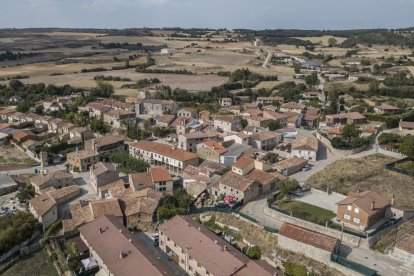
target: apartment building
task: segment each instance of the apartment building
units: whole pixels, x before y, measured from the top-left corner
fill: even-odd
[[[232,275],[239,276],[244,275],[279,276],[284,275],[282,272],[273,268],[266,263],[252,260],[238,250],[190,217],[186,216],[176,216],[160,225],[159,232],[160,249],[164,252],[172,256],[172,261],[182,268],[189,276],[198,275],[203,276],[220,275],[224,275],[228,276]]]

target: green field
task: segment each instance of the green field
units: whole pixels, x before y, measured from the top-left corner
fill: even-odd
[[[39,251],[26,256],[13,265],[13,266],[3,273],[3,276],[17,276],[15,275],[24,276],[40,275],[45,276],[59,276],[53,264],[49,259],[49,256],[45,249]]]
[[[293,201],[284,201],[276,203],[275,207],[284,211],[285,211],[295,217],[321,225],[325,225],[326,221],[330,221],[336,217],[335,213],[329,210],[324,209],[317,206],[312,205],[298,201],[291,200]]]

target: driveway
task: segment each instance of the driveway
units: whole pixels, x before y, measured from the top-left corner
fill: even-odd
[[[312,189],[309,191],[304,193],[302,197],[300,197],[296,198],[296,200],[313,205],[317,206],[324,209],[330,210],[335,213],[336,213],[337,209],[336,203],[346,198],[346,196],[336,193],[329,194],[323,191],[321,191],[316,189]]]

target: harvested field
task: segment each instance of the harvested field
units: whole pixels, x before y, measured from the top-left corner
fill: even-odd
[[[90,69],[99,67],[103,67],[109,69],[115,66],[121,66],[125,65],[125,62],[116,62],[93,64],[74,63],[66,64],[57,64],[54,62],[45,62],[41,63],[37,63],[18,66],[2,68],[0,68],[0,78],[10,77],[18,75],[27,75],[32,77],[39,76],[48,76],[53,73],[68,74],[79,72],[83,69]]]
[[[13,166],[18,165],[18,167],[23,166],[34,166],[38,164],[37,162],[32,159],[20,150],[14,147],[14,146],[8,145],[10,146],[1,146],[0,149],[0,166],[4,166],[4,168],[16,168]]]
[[[336,39],[339,42],[337,43],[341,43],[347,39],[343,37],[326,36],[322,36],[320,37],[295,37],[298,39],[304,40],[304,41],[308,40],[313,43],[317,43],[322,42],[322,45],[327,46],[329,45],[328,42],[329,39],[332,38]]]
[[[414,208],[414,201],[411,199],[414,192],[414,178],[393,172],[385,169],[385,164],[395,161],[393,158],[381,155],[376,156],[370,156],[357,159],[350,159],[337,161],[327,166],[324,170],[313,175],[308,179],[307,184],[317,189],[325,190],[329,186],[335,191],[346,194],[350,191],[356,192],[358,190],[363,191],[374,190],[385,197],[390,198],[395,194],[395,201],[396,205],[410,208]]]
[[[260,89],[263,88],[267,89],[271,89],[279,83],[281,82],[279,81],[263,81],[261,82],[255,86],[256,89]]]
[[[242,238],[252,244],[260,246],[263,256],[268,258],[281,266],[282,261],[290,261],[314,270],[318,275],[343,275],[339,272],[329,268],[325,268],[325,265],[310,259],[302,255],[299,255],[285,250],[278,247],[277,242],[277,235],[269,233],[258,227],[244,220],[236,218],[234,215],[220,212],[214,212],[217,221],[226,225],[232,226],[240,230]]]
[[[164,85],[168,85],[172,88],[183,88],[191,91],[210,90],[213,86],[218,86],[226,82],[227,78],[211,74],[207,75],[194,75],[172,74],[152,74],[138,73],[133,69],[128,69],[124,70],[115,70],[99,72],[94,72],[53,76],[39,76],[20,80],[25,83],[38,83],[42,82],[48,84],[62,85],[67,84],[77,87],[86,88],[95,87],[96,84],[93,78],[98,75],[121,77],[130,78],[133,82],[141,79],[158,78]],[[120,88],[125,82],[111,82],[116,88]]]

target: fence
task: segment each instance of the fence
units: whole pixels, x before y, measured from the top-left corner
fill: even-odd
[[[413,177],[414,177],[414,171],[410,171],[403,169],[395,167],[395,165],[408,161],[414,161],[414,160],[407,158],[403,158],[405,159],[398,160],[389,164],[385,165],[386,169],[402,174],[407,175]]]
[[[373,276],[378,275],[376,270],[374,270],[361,264],[351,261],[345,258],[335,254],[332,254],[331,257],[331,261],[339,264],[355,271],[361,274],[368,276]]]

